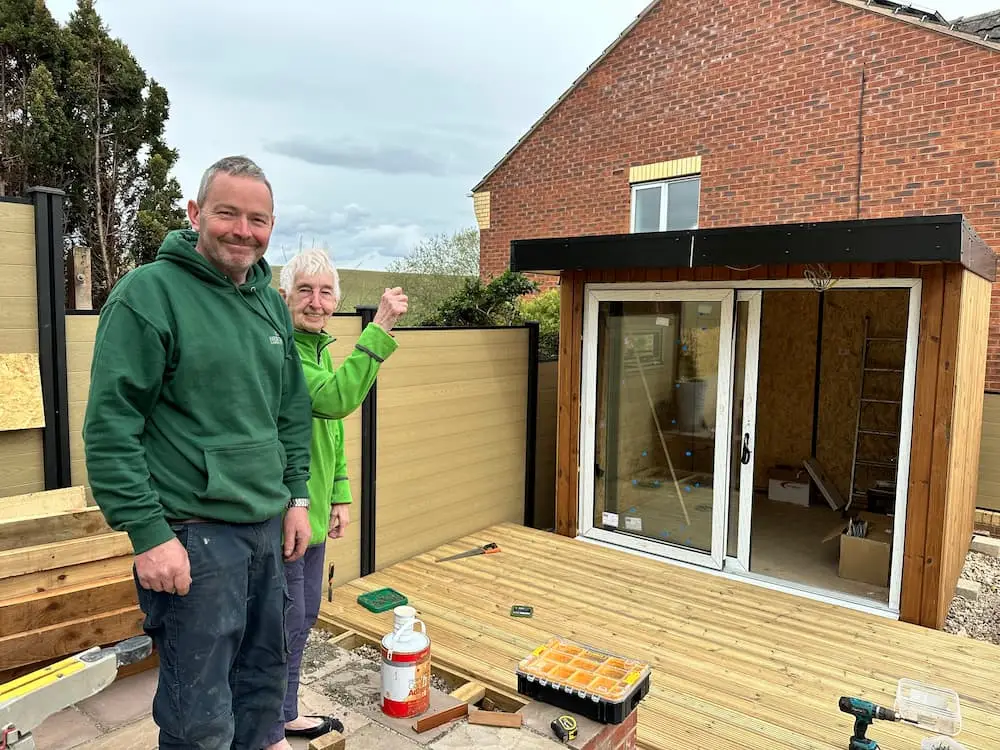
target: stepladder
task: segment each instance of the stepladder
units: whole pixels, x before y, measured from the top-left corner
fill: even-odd
[[[891,513],[895,499],[900,439],[906,337],[889,333],[876,335],[872,333],[871,318],[866,316],[864,321],[850,490],[846,510],[850,510],[858,500],[864,500],[868,510]]]

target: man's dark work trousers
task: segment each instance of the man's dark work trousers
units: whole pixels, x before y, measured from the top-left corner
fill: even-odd
[[[257,524],[232,524],[201,522],[174,524],[174,530],[189,556],[192,581],[189,593],[183,596],[144,589],[135,575],[140,607],[145,614],[144,630],[153,638],[159,657],[159,682],[153,705],[153,718],[159,728],[159,750],[260,750],[270,727],[280,719],[286,689],[288,648],[285,626],[288,597],[281,550],[282,522],[281,517]]]

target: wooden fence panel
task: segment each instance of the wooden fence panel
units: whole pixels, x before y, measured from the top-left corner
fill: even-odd
[[[984,393],[982,433],[979,456],[978,487],[976,505],[979,508],[996,511],[1000,511],[1000,412],[1000,393]]]
[[[37,285],[35,271],[34,207],[28,203],[0,201],[0,353],[21,354],[38,354],[38,339]],[[44,476],[42,456],[42,429],[0,430],[0,498],[44,490]]]
[[[525,439],[527,423],[528,329],[405,330],[394,332],[401,345],[379,376],[377,401],[376,570],[472,532],[503,521],[523,523],[525,480]]]

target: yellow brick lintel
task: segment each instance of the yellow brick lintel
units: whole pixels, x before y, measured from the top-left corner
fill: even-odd
[[[629,178],[630,183],[643,182],[673,178],[697,174],[701,173],[701,155],[674,160],[630,167]]]
[[[479,229],[481,230],[490,228],[490,191],[481,191],[473,194],[474,211]]]

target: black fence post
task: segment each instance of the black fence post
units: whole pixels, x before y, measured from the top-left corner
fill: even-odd
[[[361,528],[360,551],[360,575],[365,576],[375,572],[376,548],[376,474],[377,440],[377,379],[361,404]],[[361,330],[371,323],[377,310],[377,306],[356,306],[356,312],[361,316]]]
[[[71,486],[71,464],[69,446],[69,427],[65,325],[65,282],[63,232],[63,205],[65,193],[60,190],[43,187],[32,187],[27,192],[34,205],[36,258],[36,284],[37,294],[39,363],[44,406],[45,424],[43,432],[43,461],[45,490]]]
[[[530,528],[535,528],[537,445],[538,389],[539,367],[539,321],[527,321],[526,326],[528,333],[527,411],[525,449],[526,453],[524,508],[524,525]]]

